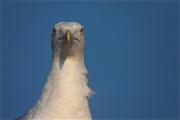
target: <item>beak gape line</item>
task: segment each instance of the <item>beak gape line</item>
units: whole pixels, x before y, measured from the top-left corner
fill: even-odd
[[[67,30],[65,34],[67,39],[67,41],[69,44],[71,40],[78,40],[76,41],[80,42],[80,40],[74,36],[73,35],[70,30]]]
[[[67,40],[67,43],[71,43],[73,40],[77,40],[79,43],[80,41],[77,37],[73,36],[73,35],[70,30],[68,30],[64,33],[63,37],[61,37],[57,40],[63,40],[61,39],[66,40]]]

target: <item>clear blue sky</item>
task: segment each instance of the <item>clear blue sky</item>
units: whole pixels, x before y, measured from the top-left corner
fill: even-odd
[[[76,21],[81,23],[85,28],[86,45],[85,60],[89,73],[89,85],[96,91],[96,95],[90,99],[90,107],[94,118],[112,118],[116,119],[137,118],[177,118],[178,112],[178,88],[179,90],[178,74],[178,6],[177,2],[98,2],[47,2],[3,2],[2,7],[2,56],[2,119],[15,118],[21,115],[34,105],[40,94],[50,68],[51,57],[50,38],[51,31],[54,24],[60,21]]]

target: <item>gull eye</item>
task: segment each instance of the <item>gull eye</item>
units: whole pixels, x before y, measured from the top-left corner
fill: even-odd
[[[81,28],[80,31],[82,34],[84,32],[84,28]]]
[[[56,33],[56,29],[53,27],[51,35],[51,36],[53,39]]]
[[[56,31],[56,30],[53,26],[53,31],[51,32],[55,33]]]

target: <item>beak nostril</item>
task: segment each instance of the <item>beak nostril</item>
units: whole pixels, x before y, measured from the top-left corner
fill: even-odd
[[[73,39],[76,40],[79,42],[81,41],[77,38]]]

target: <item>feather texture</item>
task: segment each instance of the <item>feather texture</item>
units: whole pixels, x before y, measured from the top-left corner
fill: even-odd
[[[51,69],[46,82],[43,89],[42,94],[40,98],[36,104],[29,112],[19,119],[24,120],[29,120],[33,119],[38,120],[43,119],[77,119],[90,120],[92,119],[88,103],[88,98],[91,93],[92,93],[90,89],[87,84],[88,82],[86,75],[88,73],[84,63],[84,59],[83,50],[76,55],[69,55],[64,56],[61,49],[54,49],[53,52],[53,56]]]

